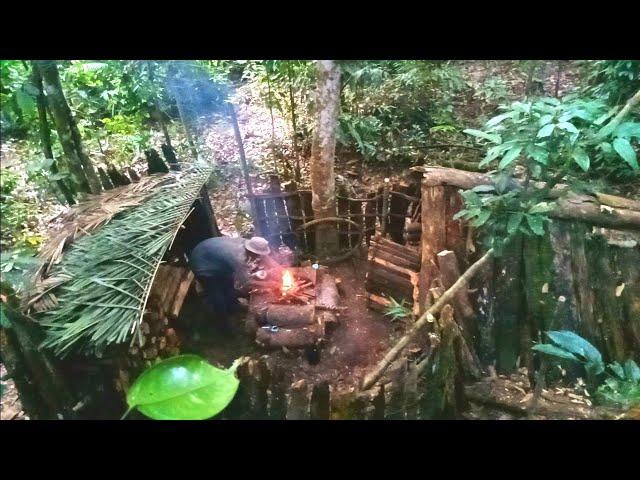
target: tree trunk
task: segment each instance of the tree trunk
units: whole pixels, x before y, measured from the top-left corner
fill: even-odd
[[[58,71],[55,61],[37,60],[36,64],[43,81],[44,88],[63,150],[68,159],[68,163],[71,175],[82,191],[89,193],[99,193],[101,189],[100,180],[90,160],[84,151],[78,129],[62,89]]]
[[[52,143],[50,133],[50,128],[47,117],[46,99],[44,93],[42,78],[37,65],[32,61],[32,75],[31,80],[34,86],[38,90],[36,101],[39,120],[39,132],[42,150],[45,158],[53,160],[50,167],[51,173],[55,175],[59,173],[58,165],[53,155]],[[55,182],[68,204],[71,205],[75,204],[73,192],[65,182],[61,179]]]
[[[318,73],[316,104],[316,122],[314,130],[311,159],[311,174],[312,204],[315,220],[336,216],[335,196],[334,162],[336,139],[336,129],[339,107],[340,71],[335,62],[330,60],[317,61]],[[336,226],[329,223],[324,223],[317,226],[316,231],[316,244],[320,257],[336,254],[338,248],[338,236]]]

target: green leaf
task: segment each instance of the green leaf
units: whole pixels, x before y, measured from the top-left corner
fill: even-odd
[[[621,138],[616,138],[613,142],[613,148],[625,161],[628,164],[636,171],[639,167],[635,151],[627,139]]]
[[[621,380],[625,380],[625,374],[624,370],[622,366],[619,362],[615,361],[615,362],[609,364],[608,366],[611,371]]]
[[[553,120],[554,116],[549,114],[542,116],[539,121],[539,125],[542,127],[548,124]]]
[[[553,206],[547,202],[540,202],[535,205],[529,209],[528,213],[532,214],[537,213],[545,213],[551,211],[553,208]]]
[[[540,129],[537,135],[537,138],[542,138],[550,136],[554,130],[555,126],[555,124],[550,124],[546,125]]]
[[[551,344],[537,344],[532,347],[532,350],[536,351],[552,356],[575,361],[579,361],[579,359],[571,353],[561,348],[555,346]]]
[[[199,356],[193,355],[181,355],[161,361],[143,373],[135,382],[127,394],[127,402],[130,408],[136,408],[148,417],[159,420],[200,420],[210,418],[221,412],[233,399],[238,388],[239,382],[235,375],[236,364],[227,370],[218,369]]]
[[[489,219],[491,215],[491,211],[489,210],[482,210],[478,216],[471,222],[471,226],[475,227],[479,227],[483,225]]]
[[[523,148],[522,146],[518,146],[510,149],[504,156],[501,160],[498,166],[499,169],[504,169],[516,159],[520,154]]]
[[[569,351],[575,355],[581,356],[587,361],[595,363],[602,363],[602,357],[599,351],[589,342],[580,336],[570,331],[563,330],[561,331],[550,331],[546,333],[553,343]]]
[[[506,119],[509,118],[513,117],[517,112],[509,112],[494,117],[487,121],[486,125],[487,127],[491,127],[497,125]]]
[[[524,214],[520,212],[512,214],[509,217],[507,225],[507,231],[510,235],[511,234],[515,233],[520,225],[524,216]]]
[[[544,235],[543,218],[539,215],[531,215],[527,214],[526,216],[527,222],[533,233],[540,236]]]
[[[470,135],[488,140],[493,143],[498,144],[502,143],[502,140],[499,134],[490,134],[483,132],[479,130],[471,129],[466,129],[462,132]]]
[[[587,153],[582,149],[578,148],[572,152],[572,157],[575,161],[580,167],[585,172],[589,170],[590,164],[590,159]]]
[[[579,131],[572,123],[566,122],[561,122],[557,124],[558,128],[568,131],[572,133],[577,134],[579,133]]]
[[[624,369],[626,378],[631,381],[640,383],[640,368],[633,359],[628,359],[624,365]]]
[[[632,137],[640,138],[640,123],[634,122],[626,122],[621,124],[614,130],[613,135],[615,137],[629,138]]]

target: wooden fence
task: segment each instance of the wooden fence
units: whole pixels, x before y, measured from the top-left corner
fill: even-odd
[[[368,246],[371,237],[379,229],[386,232],[391,239],[399,243],[404,243],[407,223],[415,219],[420,210],[419,183],[408,185],[398,184],[378,187],[361,198],[355,198],[343,195],[337,195],[335,217],[351,220],[360,226],[359,228],[346,222],[338,225],[340,245],[343,249],[353,248],[360,239],[360,228]],[[274,248],[284,244],[290,248],[310,252],[315,251],[315,227],[301,228],[304,224],[314,220],[311,190],[298,189],[292,181],[283,187],[277,175],[270,176],[270,185],[265,192],[249,197],[254,213],[254,226],[256,233],[267,239]]]

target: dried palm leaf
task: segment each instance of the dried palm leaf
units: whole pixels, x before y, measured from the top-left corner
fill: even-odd
[[[51,348],[62,357],[74,349],[88,353],[100,353],[110,344],[128,342],[140,345],[142,337],[139,330],[151,286],[161,260],[187,216],[203,185],[210,176],[211,167],[191,164],[181,171],[157,176],[154,181],[141,182],[127,187],[117,195],[101,195],[93,209],[79,208],[76,213],[83,219],[75,223],[74,242],[66,251],[61,261],[53,266],[49,281],[53,288],[43,288],[39,295],[52,294],[57,303],[53,309],[39,315],[38,319],[48,332],[43,346]],[[53,252],[59,257],[63,240],[59,240]],[[84,230],[91,229],[91,235],[77,235],[81,225]],[[110,198],[118,206],[106,206],[105,198]],[[134,188],[146,184],[147,188],[133,193]],[[55,303],[47,296],[47,304]],[[119,208],[127,205],[126,211]]]

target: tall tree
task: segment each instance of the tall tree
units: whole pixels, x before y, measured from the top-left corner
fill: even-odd
[[[38,69],[42,79],[47,100],[64,154],[67,158],[67,164],[72,177],[79,190],[88,193],[99,193],[101,189],[101,184],[95,169],[84,150],[77,125],[63,91],[56,62],[49,60],[37,60],[33,62]]]
[[[57,162],[54,157],[50,132],[50,128],[47,116],[47,106],[43,88],[42,78],[36,65],[32,63],[31,76],[31,82],[37,92],[36,100],[39,122],[39,131],[41,146],[45,158],[51,161],[50,170],[53,175],[57,175],[59,172]],[[73,193],[63,179],[55,180],[55,182],[68,204],[72,206],[75,202]]]
[[[312,206],[315,219],[335,217],[336,213],[335,186],[334,162],[335,158],[336,130],[339,111],[340,79],[340,70],[334,60],[319,60],[317,64],[317,79],[315,125],[313,137],[311,156],[311,174]],[[316,242],[318,253],[321,258],[336,253],[338,249],[338,236],[337,227],[334,223],[329,222],[319,224],[316,229]]]

